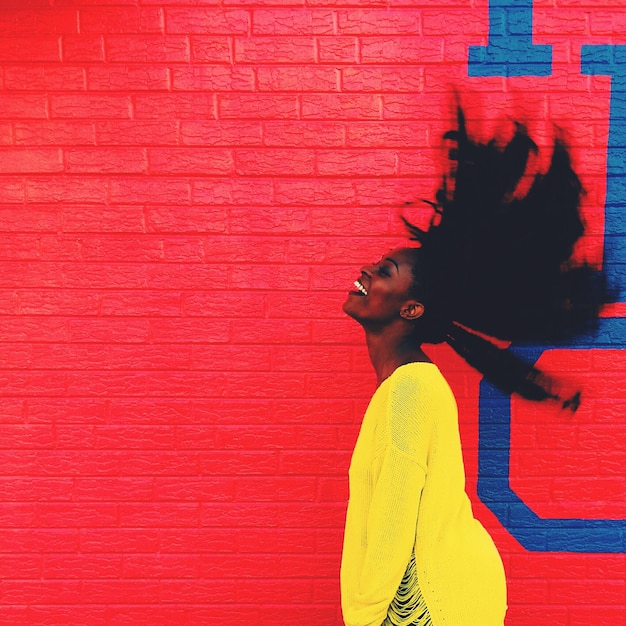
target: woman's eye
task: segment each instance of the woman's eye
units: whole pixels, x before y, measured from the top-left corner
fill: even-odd
[[[379,267],[378,270],[378,274],[381,276],[389,277],[391,275],[390,274],[389,270],[385,267]]]

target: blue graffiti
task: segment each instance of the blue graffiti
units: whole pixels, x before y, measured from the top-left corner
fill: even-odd
[[[484,380],[480,389],[479,414],[479,462],[478,495],[513,536],[528,550],[540,551],[592,553],[626,553],[626,520],[598,519],[540,518],[511,488],[509,477],[511,420],[510,399]],[[626,246],[623,240],[626,236],[624,213],[626,198],[626,45],[586,45],[581,50],[582,74],[611,76],[610,124],[607,157],[607,178],[605,216],[605,237],[603,265],[611,286],[616,292],[616,301],[623,301],[626,278]],[[530,345],[511,347],[514,352],[531,362],[536,362],[545,351],[556,349],[626,349],[626,318],[603,318],[595,332],[577,338],[574,343],[566,345]]]
[[[532,43],[532,0],[489,0],[489,33],[487,46],[469,46],[468,76],[548,76],[552,74],[552,45],[537,45]]]

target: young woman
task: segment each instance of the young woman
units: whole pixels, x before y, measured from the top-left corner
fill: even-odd
[[[548,173],[537,175],[525,194],[518,190],[531,153],[537,150],[521,126],[506,147],[473,142],[466,133],[463,115],[459,110],[459,129],[446,135],[455,142],[453,176],[446,176],[433,204],[436,216],[426,232],[406,222],[410,233],[420,246],[394,249],[377,262],[363,267],[342,308],[365,329],[367,348],[379,384],[364,416],[350,467],[350,499],[347,513],[341,571],[342,607],[346,626],[414,625],[425,626],[503,626],[506,609],[506,583],[501,559],[489,535],[475,518],[467,495],[455,399],[442,375],[421,348],[423,343],[447,342],[502,389],[536,400],[552,399],[575,411],[580,395],[562,399],[549,378],[481,336],[485,334],[510,341],[563,339],[586,328],[596,317],[607,294],[600,273],[585,265],[571,262],[572,247],[584,231],[578,210],[581,188],[562,141],[556,141]]]

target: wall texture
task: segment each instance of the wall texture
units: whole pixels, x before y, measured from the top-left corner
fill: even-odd
[[[474,131],[485,136],[516,118],[525,122],[540,144],[547,144],[557,123],[568,137],[587,192],[583,208],[589,231],[577,254],[598,265],[611,242],[611,276],[620,281],[621,208],[626,200],[625,120],[626,9],[620,0],[486,0],[4,0],[0,1],[0,624],[133,625],[340,626],[338,575],[350,453],[373,382],[360,329],[341,315],[341,303],[360,266],[403,238],[398,218],[400,206],[432,195],[442,165],[441,133],[452,125],[452,89],[460,92]],[[469,490],[478,516],[494,536],[508,573],[510,604],[507,626],[614,626],[626,623],[626,501],[624,305],[609,307],[601,334],[580,345],[538,351],[544,366],[586,386],[583,407],[573,416],[514,400],[491,398],[478,375],[445,348],[431,349],[458,397]],[[415,218],[427,217],[418,203]]]

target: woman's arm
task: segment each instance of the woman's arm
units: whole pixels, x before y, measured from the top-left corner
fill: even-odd
[[[358,581],[358,590],[353,606],[346,613],[347,626],[380,626],[387,614],[388,608],[395,595],[410,559],[415,541],[418,511],[426,471],[414,459],[390,445],[384,454],[367,521],[367,548]]]

